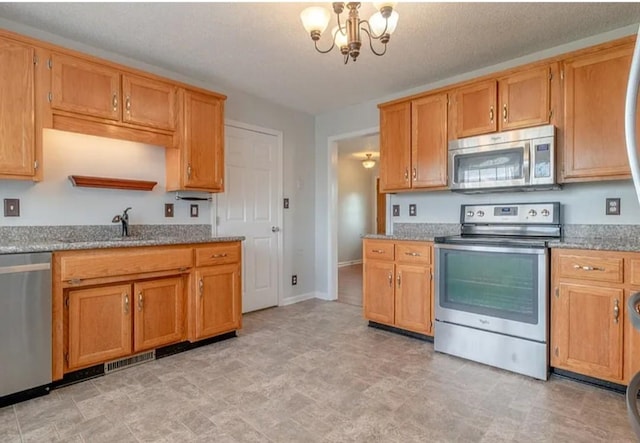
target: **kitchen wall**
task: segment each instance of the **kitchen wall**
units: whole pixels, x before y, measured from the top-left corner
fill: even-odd
[[[338,264],[362,260],[362,248],[361,235],[375,232],[375,178],[378,173],[378,168],[365,169],[362,165],[362,160],[355,158],[349,153],[342,153],[339,146],[338,164]]]
[[[0,198],[14,197],[21,199],[22,218],[16,219],[0,217],[0,226],[17,225],[110,224],[113,215],[128,205],[134,208],[131,212],[132,223],[162,224],[167,223],[212,223],[213,202],[201,204],[199,218],[191,219],[186,211],[190,202],[176,202],[172,193],[166,194],[164,188],[164,149],[159,147],[46,130],[44,152],[45,181],[37,183],[0,180]],[[227,119],[283,132],[284,154],[283,174],[284,196],[290,199],[291,209],[285,210],[282,231],[284,247],[283,270],[285,277],[283,298],[315,296],[315,277],[314,268],[315,242],[313,233],[315,224],[314,139],[314,117],[222,85],[213,84],[172,72],[39,30],[0,18],[2,28],[190,84],[226,94],[225,115]],[[147,179],[159,182],[154,192],[104,190],[85,188],[72,188],[65,177],[70,173]],[[169,220],[163,217],[163,202],[174,202],[177,216]],[[298,284],[294,288],[287,283],[291,274],[298,274]]]
[[[398,98],[445,86],[473,78],[608,41],[638,32],[638,25],[633,25],[559,46],[471,72],[382,97],[378,99],[336,110],[316,116],[315,138],[316,148],[316,213],[318,217],[316,228],[316,272],[317,290],[323,297],[331,299],[335,296],[335,282],[331,273],[333,252],[331,223],[335,210],[331,204],[334,187],[335,165],[334,144],[336,140],[358,132],[377,132],[379,125],[378,104]],[[459,206],[461,202],[502,201],[558,200],[565,203],[565,223],[640,223],[640,210],[633,197],[631,185],[627,182],[567,185],[562,191],[530,194],[519,193],[501,194],[487,194],[479,196],[465,196],[447,192],[399,194],[392,197],[392,203],[401,203],[404,215],[393,221],[442,221],[457,222],[459,217]],[[622,197],[622,215],[617,217],[604,215],[604,195]],[[408,210],[408,203],[418,203],[418,217],[406,217]],[[391,45],[389,50],[402,50]]]

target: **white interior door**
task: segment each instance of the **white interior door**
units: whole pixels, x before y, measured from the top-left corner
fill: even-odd
[[[241,235],[247,237],[243,243],[243,313],[279,305],[278,290],[279,260],[281,247],[280,232],[282,216],[279,203],[281,194],[282,181],[281,172],[281,142],[277,135],[226,125],[225,130],[225,192],[217,195],[217,234],[227,236]]]

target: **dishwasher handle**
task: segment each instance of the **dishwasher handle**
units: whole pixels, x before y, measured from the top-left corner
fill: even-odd
[[[39,263],[35,264],[29,264],[9,266],[0,267],[0,274],[21,273],[39,271],[48,270],[52,269],[50,263]]]

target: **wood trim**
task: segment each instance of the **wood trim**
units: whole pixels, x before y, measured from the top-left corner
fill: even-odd
[[[70,174],[69,179],[74,187],[108,188],[113,189],[151,191],[158,182],[152,181],[112,178],[71,175]]]
[[[607,42],[565,53],[526,64],[487,74],[437,88],[428,90],[408,96],[379,104],[377,108],[382,108],[407,101],[418,99],[431,94],[448,91],[478,82],[514,74],[526,70],[557,62],[562,61],[568,58],[579,56],[622,45],[635,42],[636,37],[635,34]]]
[[[54,111],[51,128],[89,135],[111,138],[121,139],[153,145],[174,148],[173,137],[170,133],[160,133],[133,127],[125,126],[121,123],[109,123],[73,114],[68,115],[59,111]]]

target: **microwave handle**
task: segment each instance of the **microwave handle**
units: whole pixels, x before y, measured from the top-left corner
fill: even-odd
[[[531,183],[531,173],[530,169],[531,161],[531,142],[524,142],[523,163],[523,167],[524,183],[527,185]]]

